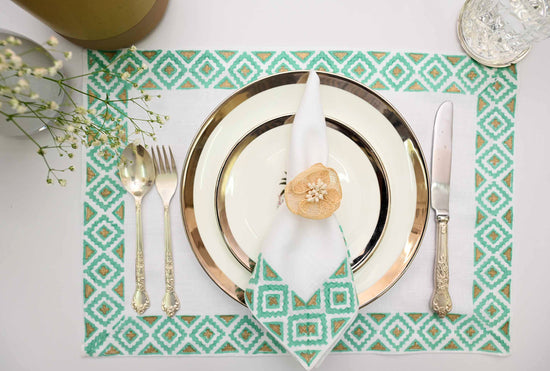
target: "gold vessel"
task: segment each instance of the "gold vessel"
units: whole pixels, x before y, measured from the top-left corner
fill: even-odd
[[[87,48],[108,50],[127,47],[143,38],[153,30],[163,17],[169,0],[81,0],[77,1],[71,0],[13,0],[20,6],[38,18],[68,40],[76,44]]]

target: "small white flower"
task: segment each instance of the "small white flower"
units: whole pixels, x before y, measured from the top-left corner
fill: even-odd
[[[148,65],[144,64],[143,63],[141,67],[143,70],[147,70],[148,69]]]
[[[52,36],[48,39],[47,44],[51,46],[55,46],[58,45],[59,41],[58,40],[55,36]]]
[[[6,49],[5,49],[4,53],[7,58],[11,58],[16,55],[14,51],[8,48]]]
[[[61,60],[55,60],[54,63],[54,67],[58,69],[58,70],[62,68],[63,66],[63,61]]]
[[[49,71],[45,68],[40,67],[38,68],[34,68],[32,72],[33,75],[37,77],[41,77],[45,76],[48,72]]]
[[[144,95],[144,100],[147,101],[151,101],[151,96],[149,94],[145,94],[147,95]]]
[[[20,45],[22,44],[21,40],[12,36],[9,36],[6,40],[6,42],[12,45]]]
[[[128,49],[132,52],[136,52],[137,48],[135,45],[133,45]]]
[[[21,57],[17,55],[13,55],[10,59],[10,60],[14,67],[18,68],[22,66],[22,59]]]
[[[16,110],[17,113],[21,114],[26,112],[27,111],[27,107],[23,105],[19,105]]]
[[[79,114],[80,115],[85,115],[87,111],[84,107],[80,106],[77,106],[75,109],[75,113]]]
[[[122,73],[121,78],[122,80],[126,80],[130,77],[130,73],[126,71],[127,72]]]
[[[19,79],[17,83],[17,85],[21,87],[21,88],[25,88],[29,87],[29,84],[27,80],[25,79]]]
[[[164,118],[167,122],[168,121],[170,120],[170,116],[169,115],[165,115]]]
[[[57,74],[58,70],[54,67],[49,67],[48,70],[48,74],[51,76],[55,76]]]
[[[59,179],[58,182],[62,187],[65,187],[67,182],[66,181],[65,179]]]
[[[19,106],[20,102],[14,97],[12,98],[7,102],[10,104],[11,108],[15,110]]]
[[[48,104],[49,109],[53,110],[57,110],[59,107],[59,105],[54,101],[49,102],[49,106]]]
[[[39,98],[39,94],[34,92],[32,93],[31,93],[29,97],[34,100],[38,99]]]
[[[105,133],[101,133],[99,139],[100,141],[104,143],[106,142],[108,138],[106,134]]]
[[[70,60],[72,57],[72,52],[70,51],[66,51],[68,52],[64,52],[64,56],[66,60]]]
[[[12,89],[13,93],[18,94],[21,92],[21,88],[20,86],[16,86]]]
[[[68,132],[72,132],[71,133],[75,131],[75,127],[72,125],[68,125],[66,129]]]
[[[89,108],[88,113],[92,115],[96,115],[97,113],[96,109],[94,108],[91,109],[90,110]]]

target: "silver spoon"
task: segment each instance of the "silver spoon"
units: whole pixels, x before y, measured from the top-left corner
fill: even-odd
[[[156,174],[151,157],[143,146],[132,143],[126,147],[122,153],[120,162],[118,166],[119,174],[122,183],[128,192],[134,196],[136,209],[137,238],[135,270],[136,288],[133,298],[132,303],[133,308],[138,314],[142,314],[150,305],[149,298],[145,288],[145,271],[143,247],[142,232],[141,201],[143,197],[150,189],[154,182]]]

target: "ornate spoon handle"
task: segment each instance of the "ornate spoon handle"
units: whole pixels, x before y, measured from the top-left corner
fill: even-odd
[[[176,313],[180,306],[179,300],[175,292],[175,286],[174,265],[172,252],[171,231],[170,224],[169,207],[164,207],[164,223],[165,245],[165,293],[162,302],[161,308],[170,318]]]
[[[135,311],[139,314],[144,313],[150,304],[148,295],[145,286],[145,269],[143,248],[142,231],[141,201],[142,199],[136,198],[136,228],[137,232],[136,239],[136,254],[135,271],[136,289],[133,297],[132,304]]]
[[[448,290],[449,282],[448,247],[447,249],[448,237],[447,230],[449,217],[444,215],[439,215],[436,219],[437,224],[436,253],[434,275],[434,290],[432,298],[432,309],[441,318],[445,317],[452,309],[452,301]]]

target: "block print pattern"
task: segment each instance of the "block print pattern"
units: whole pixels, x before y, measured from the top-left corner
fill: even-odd
[[[142,89],[158,92],[175,89],[237,89],[263,76],[285,71],[314,69],[342,74],[377,90],[386,90],[414,94],[429,92],[472,95],[476,98],[475,179],[471,180],[475,191],[476,211],[474,245],[466,248],[474,249],[474,274],[472,288],[474,315],[452,313],[442,320],[429,313],[369,313],[368,309],[360,313],[334,348],[333,352],[379,352],[466,351],[490,353],[508,353],[510,346],[511,264],[512,258],[514,128],[518,79],[515,66],[503,69],[487,68],[462,55],[345,50],[314,51],[156,50],[140,50],[131,58],[118,63],[116,70],[129,72]],[[116,154],[101,148],[91,148],[86,151],[83,248],[84,348],[90,356],[131,355],[161,355],[274,354],[286,353],[274,334],[263,329],[251,315],[228,315],[213,316],[191,313],[174,317],[125,315],[123,311],[125,242],[123,233],[124,211],[123,190],[116,175]],[[91,77],[87,83],[89,108],[101,108],[94,96],[114,95],[124,97],[132,86],[108,76]],[[88,67],[93,68],[108,65],[117,52],[88,51]],[[327,335],[337,324],[337,312],[331,314],[331,325],[319,330],[321,336]],[[292,310],[294,302],[288,299],[286,310]],[[143,63],[149,67],[146,71],[137,73]],[[128,109],[122,101],[119,109]]]

